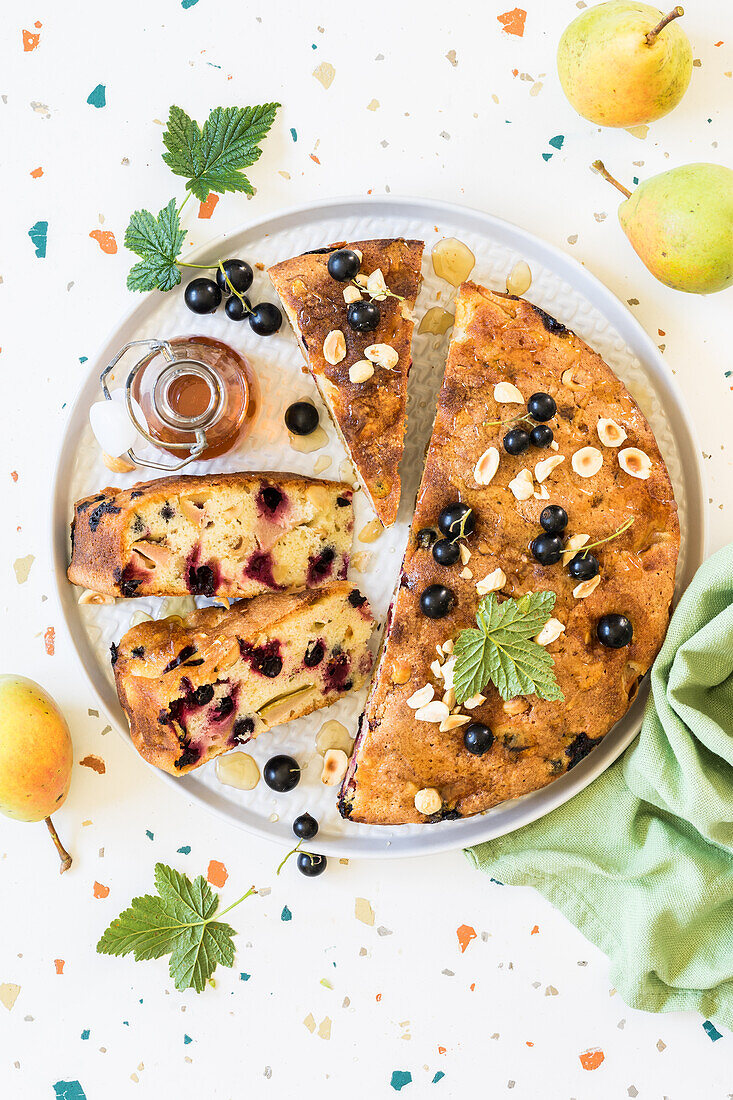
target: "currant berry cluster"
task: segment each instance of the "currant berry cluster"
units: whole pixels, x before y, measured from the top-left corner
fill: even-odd
[[[563,507],[551,504],[544,508],[540,516],[540,523],[544,533],[534,538],[530,544],[530,550],[536,561],[543,565],[552,565],[560,561],[565,549],[564,533],[568,523],[568,515]],[[607,648],[623,648],[631,642],[633,635],[632,625],[628,617],[618,614],[607,614],[599,619],[596,628],[596,634],[599,642]],[[566,568],[571,578],[580,582],[590,580],[598,575],[600,568],[598,560],[587,548],[581,548],[568,562]],[[626,524],[617,534],[630,525]],[[599,542],[609,541],[604,539]]]
[[[347,311],[347,322],[354,331],[361,332],[367,332],[374,331],[379,325],[381,318],[381,312],[377,303],[373,301],[361,300],[349,304]],[[361,267],[361,260],[358,254],[350,249],[342,248],[331,253],[327,265],[328,271],[332,278],[339,282],[353,282]]]
[[[226,297],[225,312],[229,320],[238,321],[248,319],[251,329],[259,336],[269,336],[278,331],[283,323],[280,308],[266,301],[253,306],[246,294],[253,282],[253,268],[245,261],[233,258],[219,263],[216,268],[216,279],[198,277],[188,284],[184,292],[184,301],[190,310],[199,315],[214,313]]]
[[[446,567],[454,565],[460,557],[460,545],[458,540],[463,537],[469,537],[475,531],[475,516],[472,509],[463,502],[457,501],[443,508],[438,519],[438,527],[441,537],[433,528],[425,528],[417,533],[417,545],[423,549],[432,549],[434,560],[440,565]],[[440,584],[431,584],[423,592],[420,599],[420,609],[427,617],[435,619],[442,618],[451,611],[455,603],[455,594],[452,589]]]
[[[263,777],[267,785],[276,793],[285,793],[295,789],[301,779],[301,770],[296,760],[286,754],[279,754],[269,759],[263,769]],[[299,871],[307,877],[318,877],[327,867],[327,858],[320,854],[298,851],[296,862]],[[310,840],[315,837],[319,828],[318,823],[309,813],[304,813],[293,819],[292,830],[299,842]]]
[[[536,423],[529,429],[519,426],[512,428],[504,435],[503,446],[506,452],[512,455],[518,455],[526,451],[530,445],[539,448],[547,448],[552,442],[555,436],[552,430],[546,423],[556,415],[557,409],[556,403],[552,396],[543,392],[538,392],[530,396],[527,402],[527,413],[519,415],[515,420],[531,420]]]

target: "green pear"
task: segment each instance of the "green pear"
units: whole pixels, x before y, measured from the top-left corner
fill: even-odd
[[[619,221],[634,249],[654,276],[669,287],[691,293],[706,294],[722,290],[733,284],[733,170],[720,165],[699,163],[677,167],[642,182],[632,193],[609,174],[600,160],[592,165],[627,198],[619,207]]]
[[[690,82],[693,58],[690,43],[684,32],[674,21],[685,13],[678,5],[665,17],[657,8],[630,0],[609,0],[584,11],[567,27],[560,40],[557,57],[558,74],[565,94],[577,112],[594,123],[612,127],[628,127],[657,120],[670,112],[681,100]]]
[[[73,760],[72,742],[66,721],[51,697],[35,682],[20,676],[0,675],[0,812],[19,821],[32,822],[45,820],[60,856],[62,874],[71,864],[71,858],[62,846],[50,817],[64,802],[69,789]]]

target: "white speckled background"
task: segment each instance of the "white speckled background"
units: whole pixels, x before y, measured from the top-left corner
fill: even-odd
[[[71,794],[56,823],[76,862],[61,879],[44,828],[0,820],[3,934],[0,940],[0,1095],[11,1100],[93,1100],[133,1096],[253,1097],[478,1095],[587,1100],[633,1097],[724,1100],[731,1093],[731,1040],[691,1014],[653,1016],[629,1010],[609,987],[606,958],[532,891],[499,887],[468,868],[460,853],[397,863],[332,861],[322,879],[305,881],[290,863],[278,879],[274,872],[283,848],[237,831],[167,790],[108,726],[81,678],[55,601],[47,529],[51,465],[77,388],[109,331],[134,302],[123,286],[129,262],[121,243],[132,208],[162,205],[183,190],[160,160],[162,121],[173,101],[201,120],[212,106],[278,99],[285,105],[259,163],[250,171],[257,197],[224,196],[206,221],[189,202],[186,223],[194,245],[292,203],[347,194],[417,193],[482,208],[523,226],[585,262],[630,307],[658,344],[682,388],[703,448],[712,550],[730,539],[731,293],[695,299],[663,288],[643,269],[616,224],[614,192],[588,170],[597,155],[628,182],[682,162],[709,159],[731,164],[733,15],[714,0],[689,5],[685,23],[699,65],[682,106],[647,132],[602,131],[574,116],[554,75],[554,43],[577,9],[575,0],[531,0],[522,35],[508,34],[497,19],[510,5],[444,6],[430,0],[387,8],[329,2],[216,5],[210,0],[129,0],[124,6],[38,0],[2,10],[0,114],[4,127],[0,359],[6,427],[1,447],[3,611],[0,668],[39,679],[60,702],[73,729],[76,760]],[[137,963],[94,955],[97,936],[133,895],[150,890],[155,860],[217,878],[226,866],[225,903],[255,882],[262,892],[231,915],[238,934],[235,970],[216,972],[216,987],[199,996],[174,992],[164,962]],[[28,232],[47,220],[46,258],[36,257]],[[336,70],[328,89],[312,74],[323,64]],[[92,754],[105,762],[104,775],[79,764]],[[476,931],[463,952],[456,929]]]

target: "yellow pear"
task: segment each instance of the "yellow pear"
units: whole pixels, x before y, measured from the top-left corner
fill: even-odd
[[[589,120],[602,126],[627,127],[654,121],[669,113],[681,100],[690,82],[693,58],[689,39],[675,21],[685,13],[679,5],[664,17],[657,8],[631,0],[609,0],[585,10],[567,27],[560,40],[557,57],[558,74],[565,94],[576,111]]]
[[[67,723],[51,697],[35,682],[20,676],[0,675],[0,812],[19,821],[33,822],[45,820],[60,856],[62,874],[71,864],[71,858],[62,846],[50,817],[65,801],[70,784],[73,759],[72,743]]]

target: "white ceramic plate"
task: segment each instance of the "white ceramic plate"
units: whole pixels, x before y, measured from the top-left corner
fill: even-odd
[[[477,258],[472,279],[503,291],[506,277],[519,258],[528,261],[534,279],[526,297],[577,332],[605,359],[626,384],[651,422],[670,472],[680,510],[682,545],[678,571],[678,592],[685,588],[704,556],[705,522],[699,453],[679,391],[654,344],[620,302],[598,280],[569,257],[526,232],[485,213],[431,200],[388,198],[340,200],[296,208],[252,224],[187,258],[198,261],[236,256],[265,265],[335,241],[397,236],[425,239],[424,280],[417,303],[418,318],[433,305],[449,306],[456,290],[435,276],[430,258],[431,246],[444,236],[454,236],[467,243]],[[311,474],[320,455],[333,459],[320,476],[354,478],[309,378],[301,374],[302,358],[287,323],[275,337],[257,338],[247,326],[228,321],[223,311],[197,319],[186,309],[180,289],[167,294],[149,293],[117,327],[95,361],[72,409],[58,461],[52,515],[53,551],[61,605],[81,664],[104,709],[129,742],[126,721],[118,703],[109,664],[109,645],[127,629],[134,610],[143,609],[155,617],[175,611],[171,602],[152,599],[120,600],[113,606],[78,606],[79,590],[67,583],[68,531],[74,500],[112,482],[121,486],[156,477],[154,470],[114,476],[104,466],[88,425],[88,407],[100,397],[98,373],[125,342],[142,337],[169,337],[195,332],[218,337],[243,352],[255,368],[262,390],[262,407],[254,429],[238,450],[213,464],[195,463],[187,471],[197,473],[210,469],[289,469]],[[178,780],[157,770],[161,779],[230,822],[270,839],[290,843],[292,818],[307,808],[321,823],[315,849],[333,855],[372,857],[416,855],[465,846],[503,834],[539,818],[581,790],[613,762],[638,732],[646,693],[643,689],[628,713],[585,760],[549,786],[465,820],[385,828],[344,822],[337,813],[335,790],[320,783],[320,758],[314,751],[314,736],[325,721],[335,717],[355,732],[365,692],[343,699],[330,708],[276,729],[244,748],[262,765],[275,751],[292,753],[304,769],[300,785],[288,795],[275,795],[261,780],[256,789],[246,793],[219,783],[213,762]],[[408,407],[408,440],[402,467],[403,495],[397,524],[374,544],[353,546],[371,556],[364,572],[351,571],[351,577],[368,596],[379,622],[383,621],[399,571],[450,336],[415,335]],[[306,456],[289,447],[282,415],[289,402],[308,394],[318,403],[330,441],[328,447]],[[251,300],[277,300],[265,274],[257,271]],[[361,493],[355,494],[357,535],[373,516]]]

